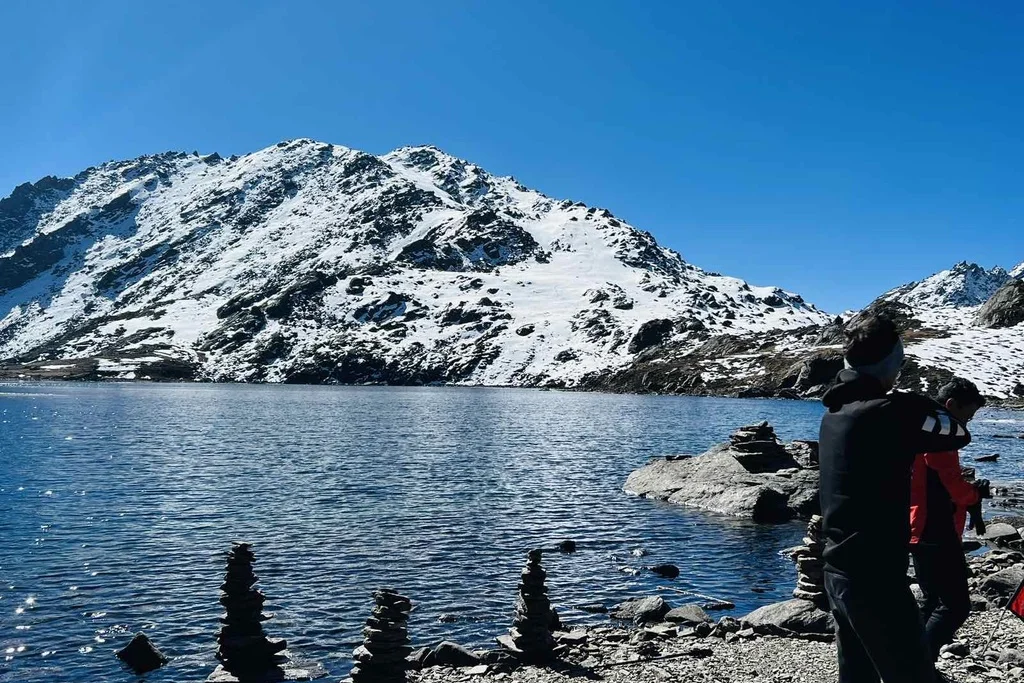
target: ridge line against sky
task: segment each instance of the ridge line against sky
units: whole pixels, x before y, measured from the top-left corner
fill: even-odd
[[[70,175],[107,160],[171,150],[243,154],[292,138],[306,137],[382,154],[405,145],[433,144],[496,175],[509,175],[546,195],[607,208],[702,268],[799,293],[826,311],[859,308],[883,292],[965,260],[1010,268],[1024,260],[1022,137],[1020,131],[1023,6],[1009,2],[857,3],[703,3],[521,2],[514,5],[399,1],[384,3],[190,1],[152,7],[125,2],[13,2],[0,4],[0,89],[17,95],[0,98],[0,195],[45,175]]]

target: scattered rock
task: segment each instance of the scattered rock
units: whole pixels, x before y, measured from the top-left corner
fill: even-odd
[[[688,604],[670,610],[664,615],[664,619],[669,622],[694,625],[704,623],[711,623],[712,619],[699,604]]]
[[[140,675],[160,668],[170,660],[158,649],[144,633],[137,633],[128,645],[116,653],[117,657],[123,661],[133,672]]]
[[[1001,546],[1005,546],[1013,542],[1021,540],[1021,536],[1018,530],[1012,525],[1003,523],[995,523],[988,526],[983,537],[984,540],[994,545]]]
[[[441,642],[431,650],[422,663],[424,667],[434,666],[463,667],[471,667],[480,664],[481,660],[477,655],[457,643],[445,640]]]
[[[999,571],[984,579],[980,586],[980,592],[991,600],[996,599],[1000,605],[1005,604],[1024,579],[1024,569],[1010,567]]]
[[[628,600],[616,606],[615,610],[610,615],[613,619],[629,620],[635,623],[651,623],[660,621],[671,609],[664,599],[659,596]]]
[[[970,649],[967,644],[959,641],[954,642],[944,646],[940,650],[940,654],[947,654],[961,658],[966,657],[970,655]]]
[[[794,599],[772,604],[760,608],[743,617],[740,621],[745,625],[757,629],[766,626],[774,626],[790,632],[801,634],[829,634],[833,632],[833,626],[830,614],[817,607],[813,602],[801,599]]]
[[[679,569],[676,565],[668,564],[661,564],[650,567],[650,570],[654,573],[665,578],[674,579],[678,577],[680,573]]]

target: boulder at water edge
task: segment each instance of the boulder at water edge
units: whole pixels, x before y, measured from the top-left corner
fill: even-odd
[[[752,612],[741,619],[742,624],[757,631],[769,630],[774,628],[798,634],[833,634],[833,621],[830,614],[818,608],[813,602],[801,599],[793,599],[786,601],[767,605]]]
[[[618,605],[610,615],[612,618],[632,621],[636,623],[647,623],[661,621],[666,614],[670,611],[670,607],[663,598],[656,596],[626,601]]]
[[[809,517],[818,512],[818,470],[813,456],[817,445],[810,442],[779,444],[770,425],[763,423],[738,430],[728,443],[714,447],[702,455],[684,459],[658,459],[630,474],[625,485],[625,491],[641,496],[762,522],[784,522],[796,517]]]
[[[701,623],[711,623],[712,619],[699,604],[688,604],[673,609],[666,613],[664,617],[665,621],[686,625],[695,625]]]

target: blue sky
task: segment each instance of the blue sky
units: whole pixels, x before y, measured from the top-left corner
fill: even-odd
[[[287,138],[309,137],[379,153],[407,144],[433,144],[558,198],[570,198],[609,209],[704,268],[787,288],[832,311],[862,306],[883,290],[965,260],[1009,267],[1024,260],[1024,5],[1016,2],[607,2],[603,1],[415,2],[60,2],[5,0],[0,8],[0,195],[47,174],[68,175],[105,160],[169,150],[246,153]]]

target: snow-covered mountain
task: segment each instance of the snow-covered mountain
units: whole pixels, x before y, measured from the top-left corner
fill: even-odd
[[[241,157],[171,153],[105,164],[68,179],[49,178],[21,186],[0,203],[0,356],[30,375],[199,378],[236,381],[458,383],[573,386],[586,377],[624,366],[649,346],[730,332],[740,334],[821,325],[830,318],[794,294],[703,271],[607,211],[551,198],[431,147],[408,147],[380,156],[309,140],[294,140]]]
[[[969,307],[983,304],[1003,285],[1013,276],[1003,268],[997,266],[988,270],[976,264],[965,262],[959,262],[950,269],[941,271],[923,280],[906,284],[883,295],[882,300],[899,302],[915,308]],[[1015,269],[1024,275],[1024,264]]]
[[[949,269],[885,293],[864,311],[847,313],[826,325],[785,330],[712,336],[699,346],[673,340],[637,357],[630,365],[595,381],[593,387],[614,390],[749,396],[820,397],[843,366],[844,329],[857,317],[869,311],[883,310],[901,326],[908,359],[899,388],[932,393],[955,374],[973,380],[986,395],[1002,399],[1024,398],[1024,279],[1024,264],[1008,272],[998,267],[987,270],[974,264],[960,263]]]
[[[1018,298],[1006,296],[1008,290],[1021,289],[1020,279],[1024,278],[1024,262],[1009,271],[999,266],[987,270],[976,264],[961,262],[922,281],[899,288],[883,296],[883,300],[905,304],[916,322],[917,332],[910,336],[906,351],[922,368],[948,370],[975,381],[985,394],[1007,398],[1024,385],[1024,325],[993,324],[978,313],[996,306],[1018,308]],[[1011,321],[1024,319],[1024,309],[999,318]]]

